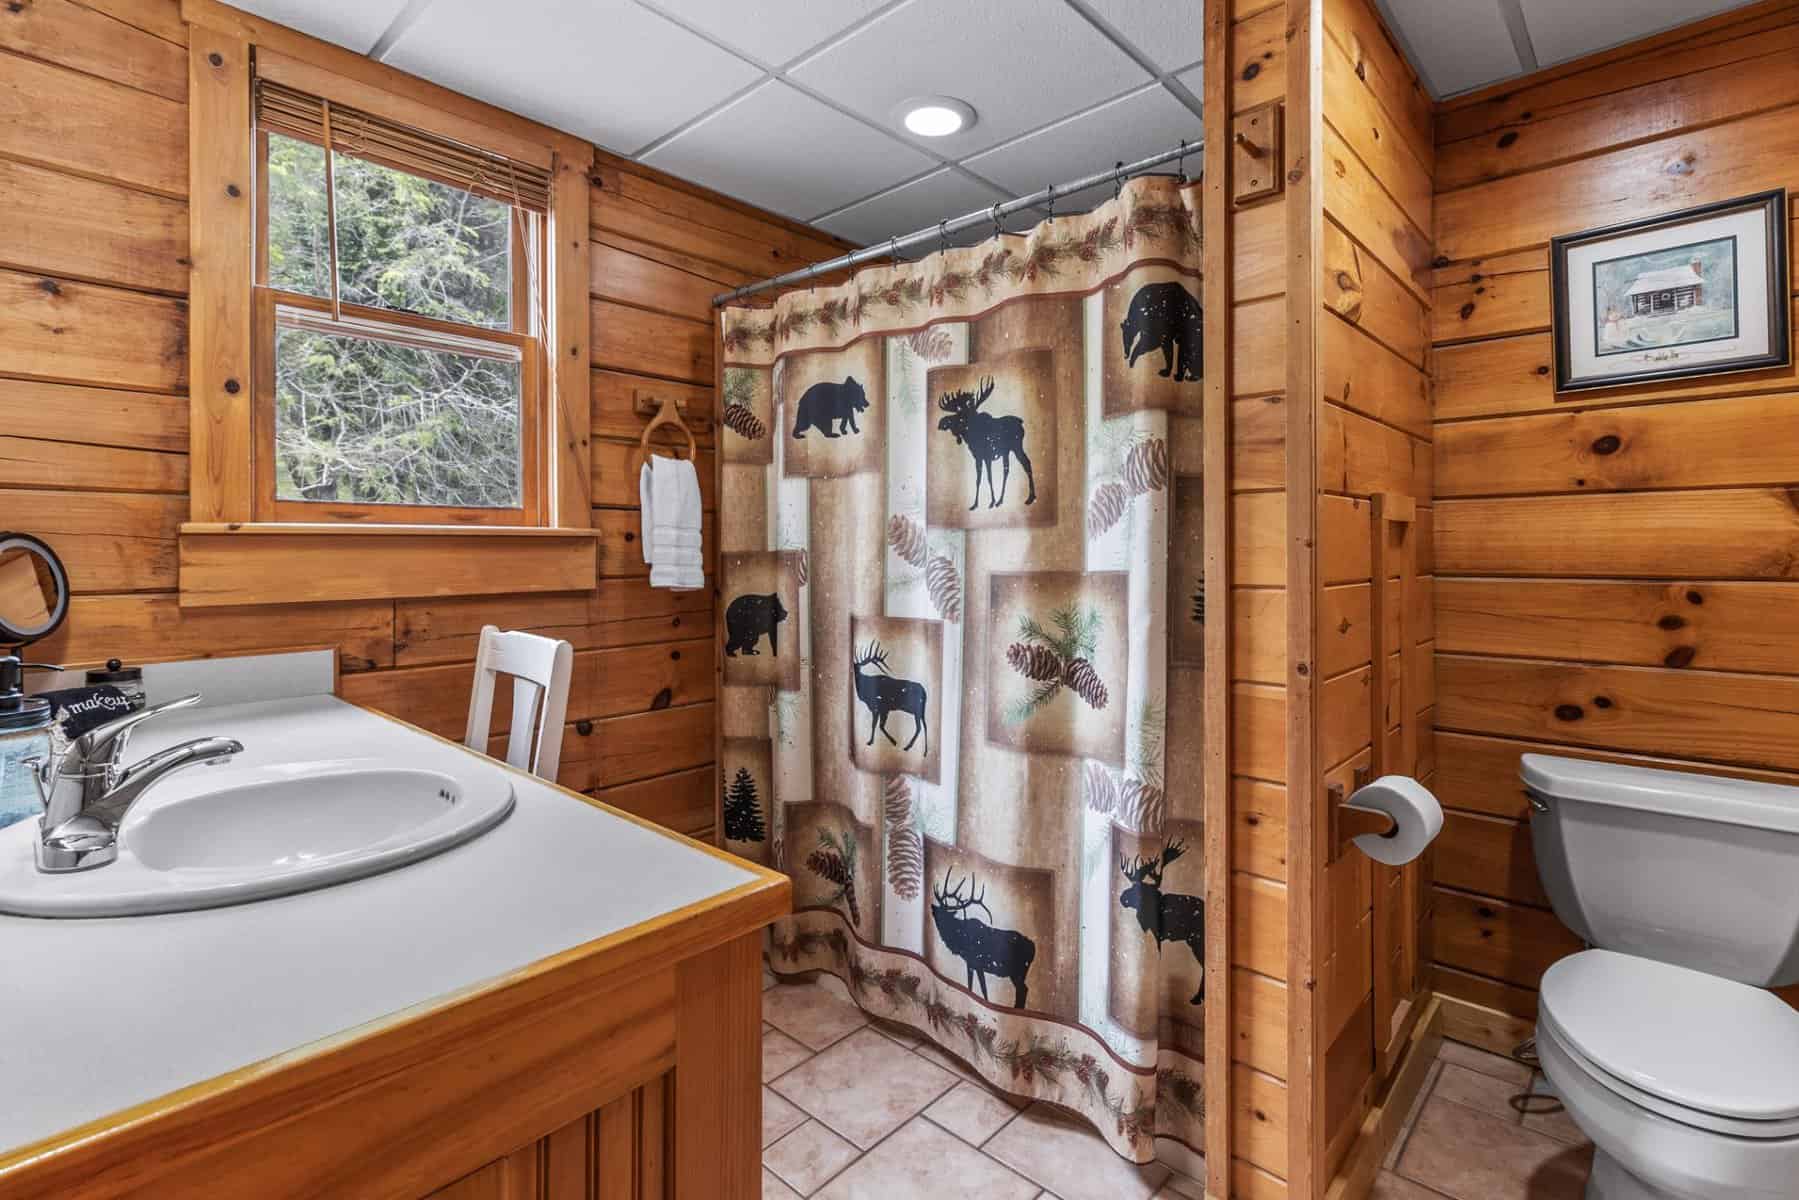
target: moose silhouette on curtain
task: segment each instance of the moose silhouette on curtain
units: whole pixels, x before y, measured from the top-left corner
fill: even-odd
[[[990,502],[988,507],[997,507],[1003,502],[1013,457],[1017,457],[1029,484],[1029,494],[1024,502],[1028,506],[1036,501],[1036,488],[1031,460],[1024,450],[1025,422],[1016,415],[996,416],[979,410],[993,394],[996,382],[990,377],[983,380],[978,392],[957,389],[939,397],[938,406],[946,415],[938,422],[938,430],[952,433],[958,444],[965,446],[975,463],[975,495],[970,511],[979,506],[981,483],[984,471]],[[1003,469],[999,492],[995,496],[991,475],[994,461],[1001,462]]]

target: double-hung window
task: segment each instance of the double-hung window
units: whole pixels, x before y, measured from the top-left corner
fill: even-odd
[[[255,89],[258,239],[252,332],[256,378],[252,409],[255,514],[258,521],[535,526],[548,520],[546,393],[543,342],[546,320],[545,233],[549,172],[263,80]]]

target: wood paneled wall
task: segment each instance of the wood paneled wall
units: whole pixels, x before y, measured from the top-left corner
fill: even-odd
[[[1430,782],[1428,718],[1431,696],[1428,561],[1412,561],[1430,536],[1432,436],[1428,358],[1430,314],[1429,257],[1434,159],[1429,98],[1368,0],[1325,0],[1315,79],[1319,80],[1321,217],[1315,249],[1315,486],[1319,553],[1313,604],[1317,667],[1315,754],[1321,828],[1315,833],[1317,1026],[1320,1179],[1337,1173],[1419,1010],[1425,863],[1398,869],[1380,866],[1353,848],[1329,862],[1327,786],[1353,792],[1358,771],[1405,774]],[[1419,505],[1409,524],[1375,523],[1375,496],[1402,509],[1408,499]],[[1385,538],[1379,581],[1374,579],[1378,536]]]
[[[1548,238],[1778,186],[1799,191],[1799,110],[1789,85],[1799,67],[1799,3],[1761,3],[1440,107],[1436,119],[1435,264],[1428,281],[1436,373],[1435,454],[1438,791],[1448,816],[1436,853],[1435,988],[1521,1018],[1535,1017],[1537,984],[1548,965],[1581,945],[1548,908],[1534,861],[1516,765],[1520,752],[1539,751],[1799,783],[1799,462],[1791,436],[1799,418],[1799,382],[1792,368],[1588,392],[1558,402],[1552,387]]]
[[[566,637],[577,649],[561,781],[686,832],[708,835],[713,821],[714,685],[712,594],[650,590],[637,543],[637,394],[680,398],[701,429],[701,479],[711,483],[714,291],[843,251],[834,239],[601,153],[591,194],[593,524],[602,530],[600,585],[590,593],[190,610],[177,606],[175,536],[188,511],[187,289],[190,263],[207,248],[189,246],[187,143],[188,31],[176,0],[32,0],[0,14],[0,263],[0,527],[43,535],[67,562],[76,596],[65,629],[33,649],[34,657],[86,664],[115,656],[134,661],[327,645],[338,649],[344,694],[453,738],[463,733],[476,632],[485,623]]]

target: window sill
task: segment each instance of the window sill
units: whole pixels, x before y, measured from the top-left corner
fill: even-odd
[[[183,608],[592,590],[597,583],[599,529],[543,527],[218,523],[186,523],[179,530],[179,597]]]

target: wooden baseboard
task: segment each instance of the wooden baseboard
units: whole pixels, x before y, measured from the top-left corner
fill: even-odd
[[[1385,1093],[1366,1115],[1337,1175],[1332,1179],[1325,1193],[1326,1200],[1360,1200],[1370,1194],[1380,1167],[1424,1085],[1443,1038],[1444,998],[1431,993],[1423,1002],[1423,1009],[1406,1043],[1396,1059],[1397,1065],[1388,1080]]]
[[[1508,1057],[1519,1044],[1535,1036],[1535,1023],[1530,1020],[1439,992],[1434,994],[1441,1014],[1441,1032],[1443,1037]]]

